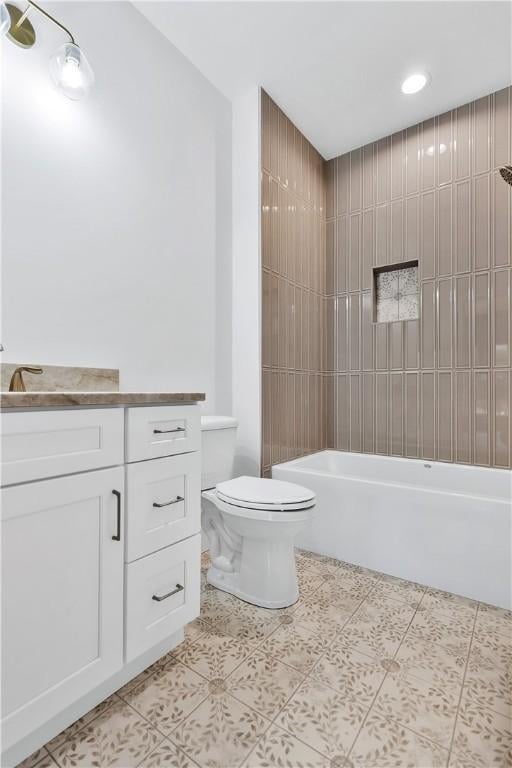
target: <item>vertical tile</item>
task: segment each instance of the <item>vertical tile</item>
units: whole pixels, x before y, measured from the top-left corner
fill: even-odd
[[[494,462],[495,466],[509,468],[511,465],[511,441],[510,418],[510,371],[502,371],[498,370],[493,372],[494,385],[493,390],[494,412]]]
[[[490,268],[491,246],[490,236],[491,230],[490,224],[491,204],[491,176],[488,174],[474,178],[473,195],[473,219],[474,257],[474,266],[475,270],[486,269]]]
[[[493,122],[494,130],[493,138],[494,152],[494,167],[510,164],[511,160],[510,119],[510,86],[494,94],[494,118]]]
[[[422,373],[421,388],[421,442],[422,440],[421,454],[422,458],[434,460],[435,456],[435,380],[436,376],[434,372],[426,372]]]
[[[279,237],[278,270],[284,277],[287,273],[288,263],[288,243],[287,239],[288,231],[287,223],[288,207],[288,196],[287,191],[282,188],[284,187],[278,187],[278,213],[279,221],[278,225]]]
[[[490,274],[487,272],[475,273],[473,278],[474,304],[474,367],[490,367]]]
[[[262,169],[268,173],[270,172],[270,113],[269,96],[262,88],[260,92],[261,106],[261,161]]]
[[[360,287],[360,246],[361,214],[354,214],[350,216],[350,235],[349,258],[349,291],[357,291]]]
[[[419,156],[420,152],[419,139],[419,126],[417,125],[407,129],[406,134],[406,195],[417,193],[419,190]]]
[[[424,282],[421,287],[421,364],[422,368],[435,368],[435,282]]]
[[[337,158],[337,212],[338,216],[347,214],[348,212],[349,189],[350,167],[350,156],[348,153]]]
[[[419,457],[419,406],[420,402],[419,377],[418,373],[408,373],[403,374],[405,375],[405,455],[408,457]]]
[[[370,144],[363,147],[363,207],[367,208],[374,205],[374,144]]]
[[[270,183],[270,264],[273,271],[279,271],[279,189],[277,181],[271,178]]]
[[[372,295],[370,291],[366,291],[361,294],[362,308],[362,329],[361,333],[362,347],[362,368],[366,371],[372,371],[374,367],[373,340],[373,312]]]
[[[376,204],[386,203],[390,198],[390,137],[386,137],[375,143],[376,163]]]
[[[360,363],[360,344],[361,336],[360,313],[360,293],[349,294],[349,307],[348,311],[349,321],[349,340],[350,370],[359,370],[361,366]]]
[[[404,454],[404,396],[403,392],[404,384],[404,374],[400,373],[393,373],[389,375],[390,387],[389,401],[390,405],[390,450],[391,454],[401,456]]]
[[[288,418],[287,432],[288,444],[287,442],[288,452],[288,458],[290,459],[296,457],[296,430],[297,420],[295,410],[295,374],[291,372],[286,375],[287,381],[287,391],[286,406]]]
[[[268,174],[262,173],[261,195],[262,199],[261,231],[262,245],[262,266],[265,268],[271,268],[271,230],[270,181]]]
[[[271,283],[272,279],[270,273],[263,271],[262,278],[262,366],[270,366],[272,361],[271,353],[272,331],[272,315],[271,292]]]
[[[452,125],[453,112],[448,112],[438,117],[438,181],[439,185],[443,185],[452,181],[452,164],[453,148]]]
[[[494,245],[493,264],[496,267],[509,265],[510,261],[510,253],[511,249],[510,244],[510,213],[512,198],[511,193],[512,187],[504,182],[498,173],[494,173],[494,191],[493,222]]]
[[[374,217],[374,208],[363,212],[362,219],[362,232],[361,236],[362,250],[362,290],[370,289],[372,284],[372,277],[373,275],[372,268],[375,262]]]
[[[446,186],[439,189],[437,193],[438,238],[438,276],[452,275],[452,254],[453,232],[452,226],[453,216],[453,204],[452,186]]]
[[[348,365],[348,296],[343,296],[337,298],[337,371],[348,371]]]
[[[490,450],[491,446],[490,395],[491,391],[490,382],[490,375],[489,371],[475,371],[473,375],[474,408],[473,414],[474,448],[473,455],[475,463],[481,465],[489,465],[491,462]]]
[[[263,390],[262,395],[263,399],[262,406],[263,421],[262,426],[262,443],[263,447],[262,454],[262,460],[263,466],[269,466],[271,462],[271,452],[272,436],[271,432],[272,418],[272,403],[271,380],[271,374],[270,370],[263,370]]]
[[[336,220],[326,221],[326,233],[325,248],[326,252],[325,261],[325,269],[326,273],[325,282],[325,291],[327,295],[334,294],[336,289],[335,280],[336,246]]]
[[[491,104],[492,96],[486,96],[479,99],[474,102],[474,113],[473,118],[474,122],[473,159],[473,170],[474,174],[479,174],[490,170],[491,164],[490,152],[491,148]]]
[[[389,378],[387,373],[377,373],[375,376],[375,386],[376,392],[375,399],[376,407],[375,418],[375,449],[377,453],[383,454],[387,454],[389,450],[388,408],[389,398]]]
[[[294,192],[296,191],[297,183],[297,168],[296,145],[295,127],[289,119],[287,122],[287,133],[288,161],[288,187]]]
[[[457,273],[466,272],[471,269],[471,224],[470,220],[471,200],[471,184],[469,180],[455,185],[455,270]]]
[[[438,283],[437,310],[437,335],[438,357],[438,368],[452,368],[452,350],[453,344],[452,321],[452,279],[440,279]]]
[[[279,463],[281,458],[280,447],[280,416],[279,377],[279,373],[276,371],[271,371],[271,399],[275,407],[272,408],[272,435],[271,454],[270,461],[272,464]]]
[[[404,166],[404,140],[405,132],[401,131],[391,136],[391,199],[402,197],[404,192],[404,182],[403,178]]]
[[[303,367],[302,342],[303,337],[302,330],[302,290],[300,287],[296,286],[294,290],[294,299],[295,321],[294,325],[295,335],[295,340],[294,344],[295,350],[295,368],[299,370]]]
[[[371,454],[374,450],[374,373],[362,373],[363,397],[363,405],[362,409],[363,425],[363,441],[362,450]]]
[[[271,292],[271,365],[278,368],[279,362],[279,292],[279,280],[277,276],[272,275],[270,288]]]
[[[387,328],[386,324],[380,323],[374,325],[375,364],[376,370],[387,370],[388,366],[388,347]]]
[[[452,404],[453,400],[452,391],[452,373],[447,371],[439,371],[437,377],[437,459],[441,461],[453,461],[452,444]]]
[[[329,161],[325,165],[325,183],[326,205],[326,219],[333,218],[336,214],[336,160],[334,159]]]
[[[362,425],[361,414],[361,374],[349,374],[350,384],[350,404],[349,411],[350,433],[350,451],[360,452],[362,448],[362,442],[361,429]]]
[[[436,219],[435,214],[435,192],[429,192],[421,195],[421,251],[420,266],[422,279],[434,278],[435,274]]]
[[[456,367],[469,367],[471,363],[471,339],[472,335],[471,305],[471,281],[469,276],[455,278],[455,363]]]
[[[288,235],[288,274],[293,281],[298,281],[299,274],[298,251],[298,235],[297,210],[296,199],[289,193],[288,200],[288,215],[287,219]]]
[[[390,363],[390,369],[401,369],[403,366],[403,339],[404,323],[400,321],[395,323],[389,323],[388,329],[389,337]]]
[[[416,320],[405,323],[404,335],[405,337],[404,344],[405,369],[416,369],[419,367],[420,349],[420,326],[419,321]]]
[[[283,112],[279,109],[278,114],[278,174],[280,182],[286,187],[288,186],[288,162],[287,139],[287,119]]]
[[[350,152],[350,212],[361,210],[362,200],[362,149],[357,149]]]
[[[435,158],[437,154],[436,148],[435,127],[435,120],[433,118],[423,122],[422,127],[422,135],[421,139],[422,143],[421,152],[421,190],[433,189],[435,181]]]
[[[419,200],[418,196],[405,199],[405,256],[406,260],[412,260],[419,259],[420,227]]]
[[[494,312],[493,321],[493,366],[498,367],[504,366],[511,367],[511,341],[512,325],[511,317],[512,311],[511,307],[512,301],[512,271],[509,269],[495,271],[493,275],[493,289],[492,304]]]
[[[277,179],[278,173],[278,109],[276,104],[269,97],[268,106],[269,140],[269,173]]]
[[[391,203],[391,221],[390,254],[390,260],[393,264],[404,260],[403,245],[403,231],[404,227],[403,216],[403,200],[398,200]]]
[[[471,436],[472,432],[471,423],[471,373],[468,371],[455,371],[455,413],[456,435],[456,448],[455,461],[462,463],[470,463],[472,458],[471,443]]]
[[[337,440],[336,445],[338,449],[346,451],[350,449],[350,432],[349,409],[349,378],[348,374],[337,376]]]
[[[348,236],[347,217],[342,217],[337,220],[337,236],[336,240],[337,254],[336,272],[337,286],[337,294],[346,293],[348,285],[347,273],[348,261]]]
[[[389,216],[389,204],[376,207],[375,212],[375,226],[376,230],[375,245],[375,265],[386,265],[388,262],[388,230],[389,226],[388,222]]]
[[[336,419],[335,390],[335,377],[331,376],[324,376],[325,400],[325,424],[326,428],[325,445],[326,449],[332,449],[336,448]]]
[[[471,142],[470,133],[471,105],[467,104],[455,110],[455,163],[456,179],[462,179],[468,177],[470,173],[470,150]]]

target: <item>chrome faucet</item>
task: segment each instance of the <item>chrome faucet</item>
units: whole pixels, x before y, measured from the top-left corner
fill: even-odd
[[[25,392],[26,388],[25,383],[23,379],[23,373],[25,372],[33,374],[43,374],[43,369],[39,367],[34,367],[22,366],[16,368],[12,374],[9,386],[9,392]]]

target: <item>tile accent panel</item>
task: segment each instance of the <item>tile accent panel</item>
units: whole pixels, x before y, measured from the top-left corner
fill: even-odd
[[[334,252],[333,269],[327,273],[326,293],[332,305],[326,317],[326,334],[338,352],[332,367],[326,366],[326,447],[507,468],[512,467],[511,398],[512,271],[511,246],[512,189],[499,178],[498,167],[511,163],[511,87],[326,162],[326,232],[332,233],[326,243]],[[420,320],[374,325],[367,315],[372,267],[419,259]],[[333,332],[329,334],[330,317],[337,317]],[[365,417],[362,439],[360,411]],[[350,352],[363,347],[362,355]]]

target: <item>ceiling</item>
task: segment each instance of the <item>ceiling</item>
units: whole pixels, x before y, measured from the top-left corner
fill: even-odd
[[[261,84],[326,159],[335,156],[505,86],[511,83],[511,6],[509,2],[451,0],[340,2],[245,2],[141,1],[134,5],[231,101],[250,86]],[[399,88],[404,78],[414,71],[428,71],[432,83],[415,96],[404,96]]]

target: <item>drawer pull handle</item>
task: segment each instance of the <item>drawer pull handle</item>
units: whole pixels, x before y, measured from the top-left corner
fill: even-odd
[[[162,434],[173,433],[184,432],[186,431],[184,427],[176,427],[178,428],[168,429],[169,430],[154,429],[153,432],[155,434]]]
[[[176,498],[170,501],[163,503],[161,503],[153,502],[153,507],[158,508],[167,507],[165,506],[173,505],[182,501],[184,501],[184,497],[178,496]]]
[[[121,494],[118,490],[113,490],[112,493],[116,496],[117,502],[117,534],[112,536],[112,540],[119,541],[121,540]]]
[[[159,602],[164,600],[184,590],[184,587],[180,584],[176,584],[176,588],[166,594],[160,596],[158,595],[154,595],[152,596],[152,600]]]

